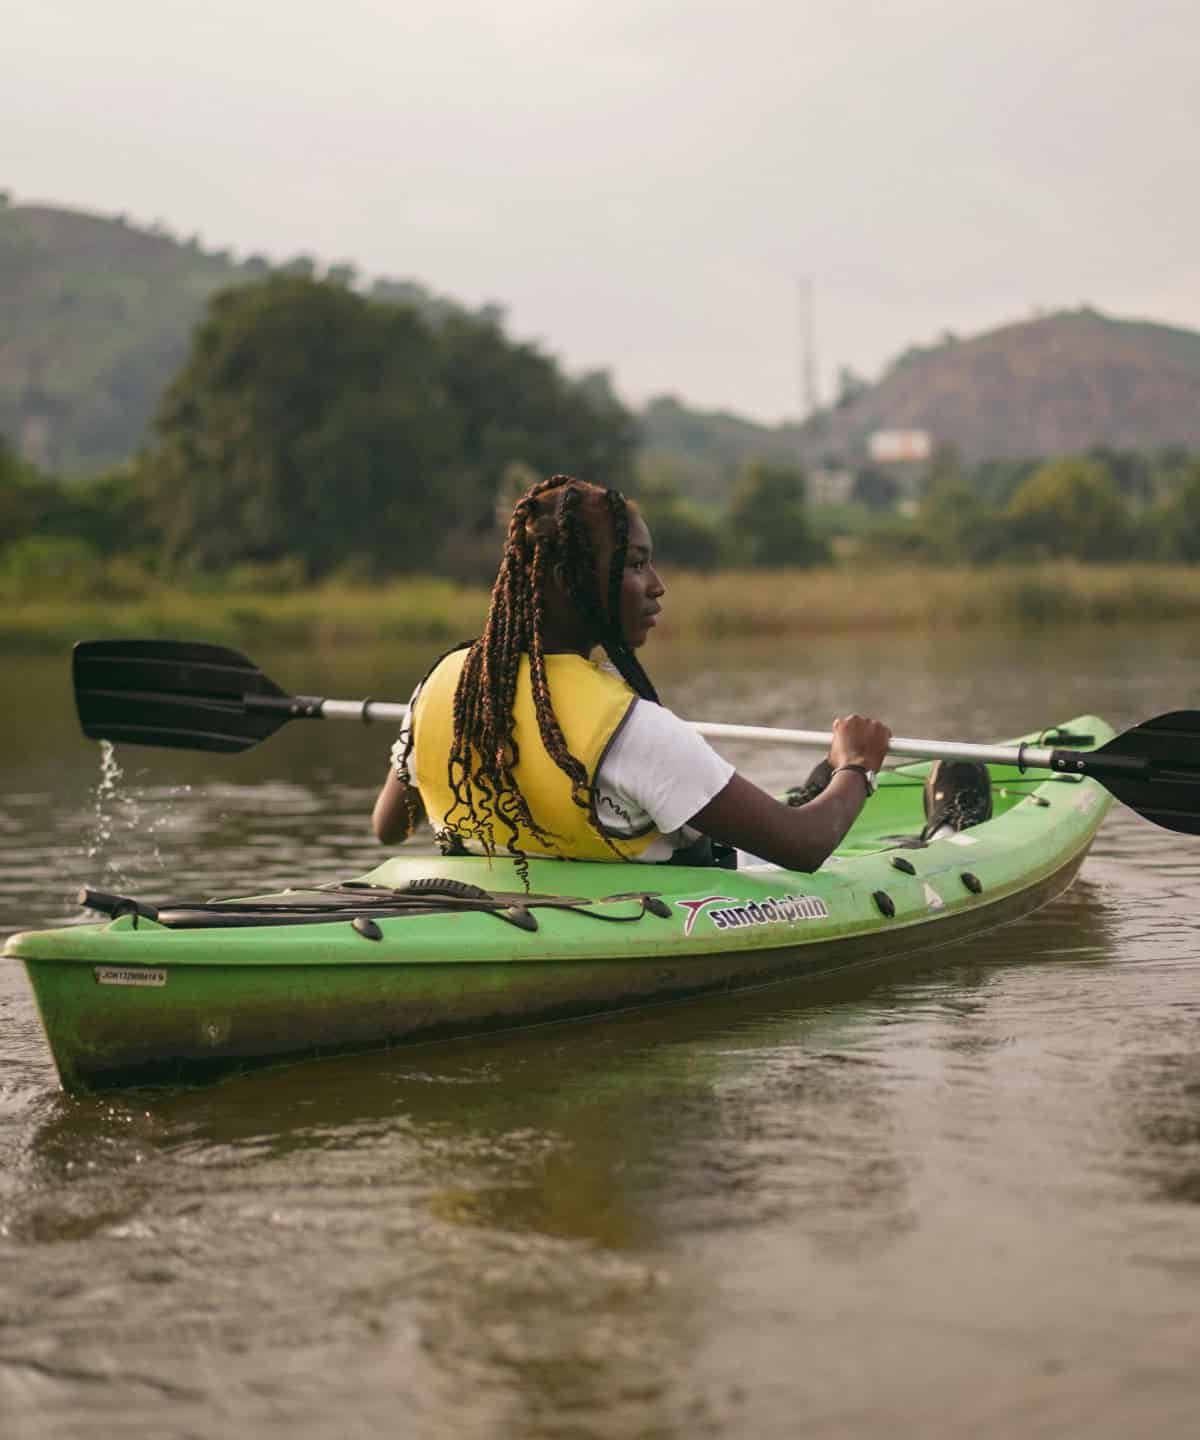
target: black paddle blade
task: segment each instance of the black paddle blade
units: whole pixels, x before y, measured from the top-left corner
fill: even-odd
[[[73,652],[73,676],[77,708],[83,733],[90,738],[122,743],[238,753],[268,737],[289,719],[288,697],[248,659],[232,649],[208,644],[151,640],[79,642]],[[246,696],[278,697],[279,708],[247,709]]]
[[[1145,758],[1149,765],[1144,774],[1101,771],[1097,776],[1113,795],[1152,823],[1181,833],[1200,834],[1200,711],[1177,711],[1161,715],[1129,729],[1093,753],[1095,759],[1102,762],[1107,757]]]

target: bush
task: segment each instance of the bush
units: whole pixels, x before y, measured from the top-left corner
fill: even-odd
[[[53,589],[65,593],[82,593],[94,578],[100,566],[99,554],[92,545],[80,538],[60,536],[27,536],[9,543],[0,553],[0,576],[16,589],[29,593]]]
[[[1016,543],[1023,545],[1034,555],[1071,557],[1090,562],[1128,558],[1134,546],[1134,529],[1128,508],[1118,493],[1105,466],[1094,460],[1070,458],[1043,465],[1020,485],[1006,509]]]
[[[1148,546],[1165,559],[1190,564],[1200,563],[1200,458],[1195,458],[1173,476],[1175,482],[1172,494],[1147,518]]]
[[[803,470],[753,459],[742,470],[733,493],[728,516],[731,544],[738,558],[755,567],[805,567],[829,561],[829,547],[812,533],[805,504],[806,483]]]

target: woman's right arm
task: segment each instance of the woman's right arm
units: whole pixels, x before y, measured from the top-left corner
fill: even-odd
[[[869,798],[864,776],[853,770],[841,770],[815,799],[797,808],[783,804],[735,772],[725,787],[688,823],[721,844],[730,845],[788,869],[814,872],[840,843]],[[885,725],[855,714],[835,720],[829,758],[833,767],[858,764],[874,772],[882,767],[891,733]]]

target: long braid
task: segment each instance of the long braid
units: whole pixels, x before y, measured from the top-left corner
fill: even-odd
[[[589,624],[622,677],[640,697],[657,702],[655,689],[620,632],[620,592],[628,540],[628,514],[624,496],[557,474],[534,485],[514,507],[483,633],[469,649],[455,690],[448,778],[454,802],[443,820],[443,844],[455,838],[476,840],[488,855],[495,854],[495,824],[507,831],[505,848],[514,857],[522,882],[528,890],[528,859],[516,844],[522,826],[550,851],[555,837],[537,824],[514,775],[519,756],[513,730],[515,700],[522,656],[528,655],[534,706],[541,740],[549,756],[570,782],[573,801],[586,811],[613,853],[621,854],[596,821],[587,769],[570,751],[552,705],[543,642],[545,592],[551,564],[579,615]],[[602,504],[602,523],[615,540],[605,596],[601,597],[590,524],[584,506]],[[552,491],[558,491],[550,516],[542,508]]]

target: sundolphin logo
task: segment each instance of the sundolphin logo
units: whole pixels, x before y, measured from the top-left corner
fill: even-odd
[[[697,918],[710,904],[721,907],[708,912],[717,930],[734,929],[749,926],[827,918],[829,913],[825,902],[819,896],[791,894],[767,898],[757,902],[739,902],[728,896],[709,896],[699,900],[674,902],[689,913],[684,929],[685,936],[691,934]]]
[[[689,936],[692,932],[697,918],[707,906],[715,903],[724,904],[732,903],[734,897],[719,895],[712,895],[699,900],[679,900],[675,902],[678,907],[688,912],[684,927],[684,934]]]
[[[735,929],[740,927],[828,918],[829,910],[820,896],[788,894],[749,902],[738,902],[728,896],[711,896],[695,901],[675,901],[677,905],[689,912],[684,929],[685,936],[691,934],[697,917],[711,904],[721,907],[707,912],[717,930]]]

